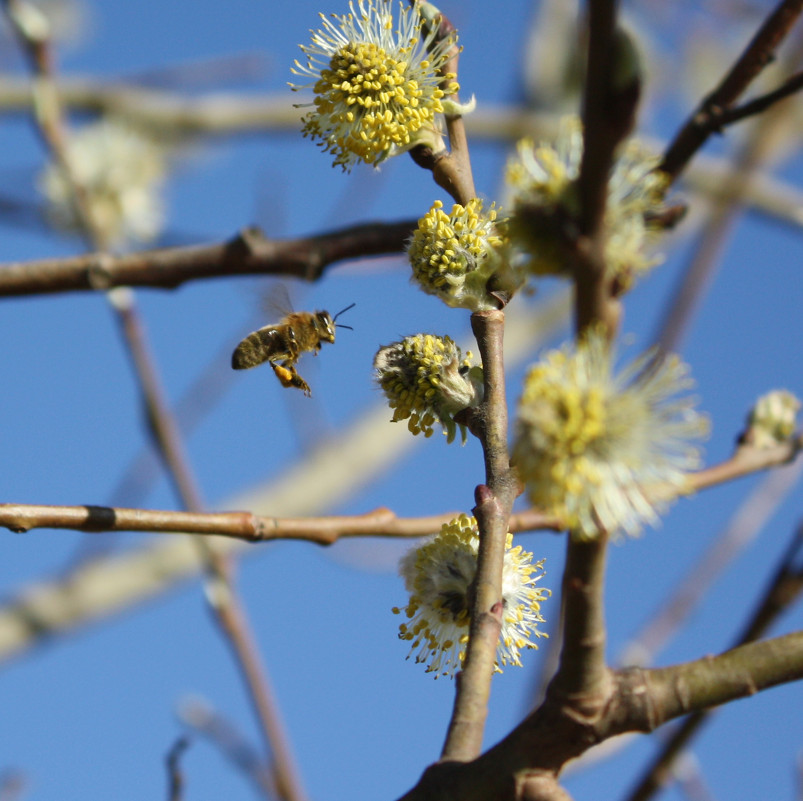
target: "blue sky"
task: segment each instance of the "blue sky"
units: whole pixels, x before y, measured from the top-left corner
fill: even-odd
[[[390,608],[406,601],[394,564],[406,545],[371,540],[323,548],[290,542],[249,549],[240,569],[241,585],[309,794],[316,799],[394,798],[409,788],[440,750],[453,699],[453,686],[407,661]],[[186,696],[203,696],[257,743],[256,730],[235,669],[205,610],[200,584],[192,581],[123,615],[47,643],[0,667],[0,770],[18,768],[30,782],[25,799],[160,798],[165,792],[164,756],[182,730],[174,710]],[[266,282],[244,278],[190,284],[173,292],[143,291],[137,294],[168,395],[176,402],[209,365],[224,396],[188,438],[189,453],[208,506],[222,509],[240,492],[282,475],[306,450],[356,420],[381,399],[370,378],[376,347],[420,330],[466,337],[468,316],[414,290],[401,258],[386,258],[335,267],[315,286],[290,286],[297,308],[338,310],[356,301],[336,344],[300,364],[315,393],[311,400],[280,387],[268,369],[233,375],[227,366],[228,350],[260,323]],[[114,322],[101,296],[71,294],[2,301],[0,370],[8,379],[2,396],[6,502],[112,504],[119,479],[146,441],[132,377]],[[344,176],[301,135],[263,133],[205,143],[183,164],[168,188],[171,229],[198,241],[218,241],[253,222],[275,236],[296,236],[361,221],[421,216],[442,192],[406,158]],[[800,352],[803,330],[800,231],[747,210],[727,242],[718,270],[681,346],[714,429],[705,452],[710,463],[726,458],[756,396],[782,386],[803,397]],[[266,74],[233,92],[283,94],[291,104],[289,67],[321,11],[343,13],[337,4],[193,0],[156,4],[106,0],[91,7],[91,32],[81,46],[66,47],[59,58],[63,72],[124,78],[155,67],[246,52],[265,56]],[[682,578],[762,477],[754,476],[677,504],[660,527],[612,549],[607,591],[610,655],[615,655]],[[800,688],[789,685],[722,709],[694,747],[706,779],[717,798],[792,797],[803,729]],[[417,443],[396,467],[336,504],[332,512],[359,513],[384,504],[405,515],[471,508],[474,485],[482,480],[482,456],[476,443],[448,446],[438,436]],[[719,579],[688,627],[659,657],[663,665],[726,649],[761,591],[800,517],[800,491],[796,487],[753,543]],[[460,80],[464,92],[491,106],[521,101],[520,57],[533,4],[513,0],[489,14],[487,4],[469,0],[442,9],[454,19],[464,44]],[[648,47],[655,81],[647,84],[643,132],[666,139],[679,126],[691,102],[669,66],[682,62],[683,24],[705,31],[701,13],[681,5]],[[31,580],[58,575],[82,550],[108,541],[70,532],[40,531],[3,537],[2,597],[11,597]],[[698,234],[680,232],[663,265],[628,296],[623,330],[636,353],[649,344]],[[253,798],[252,788],[206,742],[195,741],[183,760],[188,800]],[[3,118],[0,170],[7,176],[2,194],[34,202],[32,180],[43,155],[26,119]],[[608,762],[567,780],[574,798],[619,798],[654,750],[656,742],[640,737]],[[492,745],[522,717],[544,651],[495,679],[486,742]],[[80,245],[40,229],[1,226],[2,263],[75,253]],[[482,141],[471,146],[478,192],[496,198],[507,146]],[[564,542],[553,534],[527,534],[524,546],[547,559],[547,586],[558,588]],[[143,503],[150,508],[177,508],[169,483],[158,477]],[[774,174],[798,186],[803,178],[801,155],[793,149]],[[774,634],[802,627],[803,613],[798,607],[777,623]],[[718,39],[725,53],[737,53],[746,27]],[[149,535],[108,537],[113,548],[144,545]],[[732,153],[738,137],[730,132],[705,152]],[[517,398],[523,365],[510,369],[510,399]],[[2,66],[23,69],[7,46]],[[558,614],[556,596],[542,610],[550,621]],[[536,300],[516,299],[521,309],[535,308]]]

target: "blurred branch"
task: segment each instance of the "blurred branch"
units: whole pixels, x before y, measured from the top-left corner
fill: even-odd
[[[178,715],[184,725],[207,738],[228,760],[250,780],[258,792],[266,797],[275,796],[276,790],[270,772],[250,745],[233,725],[205,703],[194,698],[180,704]]]
[[[803,448],[803,433],[785,442],[768,448],[758,448],[751,446],[739,446],[732,457],[720,463],[691,474],[687,478],[687,487],[693,492],[708,488],[762,470],[786,464],[793,460]]]
[[[622,665],[650,665],[667,642],[686,621],[715,581],[764,526],[769,518],[798,482],[803,466],[803,459],[792,466],[771,472],[745,499],[732,516],[726,527],[674,588],[670,598],[661,603],[655,616],[626,644],[618,661]]]
[[[204,586],[207,601],[225,641],[229,646],[257,720],[266,749],[270,754],[277,794],[282,801],[303,801],[307,798],[283,722],[267,668],[263,660],[244,605],[236,589],[233,559],[217,551],[206,542],[198,540],[197,544],[203,543],[199,550],[206,564],[208,576]]]
[[[48,259],[0,265],[0,297],[62,292],[104,290],[119,286],[144,286],[172,289],[190,280],[251,275],[288,275],[310,281],[319,279],[328,265],[341,260],[403,252],[405,243],[416,226],[416,219],[394,223],[363,224],[309,237],[289,240],[270,240],[257,228],[245,229],[229,242],[139,252],[115,256],[105,253],[93,253],[62,259]]]
[[[694,111],[665,152],[660,168],[674,179],[681,173],[694,155],[705,143],[709,136],[721,129],[721,114],[727,112],[747,87],[772,60],[776,49],[791,30],[803,8],[803,0],[782,0],[767,18],[740,57],[712,93],[707,96]]]
[[[168,774],[168,801],[182,801],[183,797],[184,779],[180,764],[181,757],[190,744],[188,738],[182,737],[172,746],[166,758],[166,763]]]
[[[119,82],[113,83],[97,79],[60,76],[57,85],[63,107],[79,112],[125,116],[144,126],[162,127],[178,135],[197,134],[234,136],[238,134],[299,132],[301,113],[287,96],[242,96],[227,94],[210,94],[200,97]],[[474,140],[511,142],[523,137],[552,138],[557,131],[558,119],[555,115],[522,107],[484,104],[462,120]],[[795,189],[769,175],[762,174],[745,195],[744,202],[797,226],[801,226],[801,196]],[[683,176],[686,182],[705,194],[716,197],[722,194],[721,174],[729,165],[729,160],[701,153]],[[0,116],[31,112],[33,85],[31,80],[4,73],[0,78]],[[654,141],[650,144],[657,150],[665,149],[665,142]]]
[[[132,362],[146,417],[148,431],[166,467],[167,475],[174,485],[177,496],[187,509],[199,511],[202,507],[201,494],[189,462],[183,440],[176,420],[168,403],[159,372],[147,341],[145,327],[131,290],[120,288],[106,295],[116,314],[116,318],[122,329],[127,352]]]
[[[126,73],[125,80],[129,85],[159,87],[180,87],[184,91],[192,87],[202,87],[207,90],[212,86],[219,86],[233,82],[251,81],[255,82],[264,80],[268,72],[269,60],[265,53],[254,51],[216,55],[143,69],[139,71]]]
[[[775,90],[760,96],[740,106],[722,111],[719,118],[719,123],[721,127],[737,122],[762,113],[778,102],[789,97],[803,89],[803,72],[799,72],[789,78],[779,87]]]
[[[0,776],[0,801],[18,801],[23,795],[27,785],[26,776],[21,772],[14,769],[7,769]]]
[[[768,160],[775,149],[775,136],[780,128],[788,125],[788,108],[777,107],[757,121],[746,142],[741,148],[729,170],[720,180],[721,195],[712,199],[713,205],[701,230],[696,247],[683,275],[680,285],[662,319],[656,339],[658,346],[666,352],[678,350],[684,333],[690,324],[696,309],[700,307],[708,286],[720,262],[725,243],[732,227],[756,178],[760,165]]]
[[[361,537],[422,537],[436,533],[442,525],[455,517],[459,512],[450,512],[426,517],[400,518],[388,508],[381,508],[356,516],[295,517],[281,518],[256,515],[249,512],[226,512],[216,513],[118,508],[95,506],[48,506],[0,504],[0,525],[16,533],[24,533],[36,528],[67,529],[92,533],[120,531],[139,531],[169,534],[174,533],[229,537],[249,542],[263,542],[277,540],[301,540],[323,545],[332,545],[340,538]],[[533,509],[511,516],[511,531],[518,532],[545,529],[559,530],[559,520]]]
[[[574,267],[575,301],[575,333],[578,338],[588,329],[602,325],[611,339],[618,328],[619,306],[612,293],[612,284],[605,258],[606,225],[605,218],[609,176],[616,148],[632,129],[640,91],[640,78],[631,68],[622,72],[625,43],[617,26],[617,4],[615,0],[592,0],[588,4],[588,54],[583,96],[583,116],[584,144],[577,189],[579,202],[577,256]],[[561,652],[556,673],[547,687],[542,709],[556,708],[563,715],[589,721],[597,718],[611,691],[610,673],[605,662],[606,634],[604,588],[608,533],[600,527],[595,539],[585,540],[570,532],[562,581],[562,608]]]
[[[617,28],[617,3],[613,0],[597,0],[588,4],[588,52],[582,111],[584,138],[583,152],[577,184],[577,196],[580,206],[577,218],[578,234],[573,267],[576,297],[576,327],[578,335],[591,325],[602,324],[613,338],[618,326],[620,311],[619,304],[612,296],[612,276],[608,275],[605,262],[605,214],[609,177],[616,148],[632,129],[640,93],[640,76],[634,72],[632,64],[623,64],[628,55],[624,35]]]
[[[679,788],[688,801],[716,801],[715,797],[705,782],[700,764],[693,754],[686,752],[676,765],[675,777]]]
[[[72,111],[101,115],[115,115],[127,117],[144,126],[166,129],[179,136],[199,134],[214,135],[228,135],[258,131],[298,131],[302,114],[286,94],[274,96],[246,96],[227,93],[211,93],[198,97],[158,88],[141,86],[134,83],[62,75],[56,84],[63,105]],[[0,115],[30,113],[34,89],[32,81],[4,74],[0,83]]]
[[[786,223],[796,228],[803,226],[803,193],[797,188],[774,178],[765,170],[754,172],[741,188],[742,193],[739,199],[743,208],[761,213],[772,219]],[[730,180],[734,169],[733,160],[700,155],[689,169],[684,173],[682,183],[697,194],[702,199],[709,198],[714,201],[726,200],[730,195]]]
[[[773,577],[740,636],[736,639],[736,648],[755,641],[766,632],[775,621],[797,598],[803,590],[803,564],[800,559],[803,548],[803,524],[800,524],[780,562]],[[672,779],[673,764],[712,713],[711,709],[697,710],[682,722],[663,746],[657,757],[653,759],[634,789],[627,797],[627,801],[646,801]]]

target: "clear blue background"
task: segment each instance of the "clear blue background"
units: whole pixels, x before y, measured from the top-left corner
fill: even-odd
[[[406,661],[390,608],[406,600],[394,566],[404,544],[371,540],[325,548],[285,542],[249,551],[241,566],[241,585],[310,797],[329,800],[396,797],[410,787],[440,750],[453,699],[453,685]],[[189,695],[202,695],[258,745],[257,732],[235,668],[204,607],[200,584],[191,582],[122,616],[41,645],[0,671],[0,768],[24,772],[29,800],[113,798],[117,801],[165,797],[165,754],[182,730],[174,710]],[[468,317],[416,292],[399,257],[336,266],[315,286],[291,287],[297,307],[336,310],[357,301],[337,344],[300,366],[315,390],[312,401],[280,387],[268,369],[235,376],[227,367],[228,351],[259,323],[266,283],[245,278],[191,284],[173,292],[141,291],[138,296],[169,397],[176,401],[211,363],[226,394],[187,443],[208,506],[221,507],[239,491],[279,475],[310,446],[353,421],[380,399],[371,382],[371,361],[378,345],[424,330],[460,337],[468,332]],[[0,317],[4,502],[112,504],[118,480],[145,441],[133,378],[106,302],[90,293],[3,300]],[[170,228],[197,241],[222,240],[253,221],[275,236],[296,236],[355,222],[420,216],[442,192],[406,158],[344,176],[307,140],[283,132],[217,140],[185,163],[169,186]],[[710,463],[726,458],[756,396],[779,385],[803,395],[800,354],[803,331],[800,231],[746,212],[682,345],[714,429],[706,451]],[[337,4],[180,0],[158,4],[105,0],[91,8],[91,36],[60,53],[63,72],[123,78],[163,65],[247,52],[266,56],[266,75],[235,91],[283,94],[291,104],[289,68],[320,12],[344,12]],[[610,653],[613,658],[688,571],[761,476],[703,493],[676,506],[659,529],[612,549],[608,585]],[[722,709],[694,747],[716,798],[792,798],[803,731],[800,687],[788,685]],[[757,539],[719,580],[689,626],[659,658],[666,665],[725,649],[739,630],[798,521],[802,505],[796,489]],[[471,508],[474,485],[482,480],[482,455],[473,441],[462,449],[435,438],[418,444],[397,468],[332,511],[356,514],[384,504],[405,515]],[[480,106],[522,102],[521,55],[533,8],[521,0],[494,7],[470,0],[444,7],[461,32],[463,94],[476,94]],[[716,46],[733,57],[748,38],[749,24],[719,29],[691,5],[641,4],[640,27],[657,20],[646,47],[653,65],[642,129],[652,135],[668,138],[688,113],[691,95],[682,91],[683,46],[690,31],[717,32]],[[87,549],[104,543],[73,532],[38,531],[3,537],[0,583],[7,598],[33,579],[56,575]],[[628,297],[624,329],[638,350],[648,345],[692,247],[682,236],[667,260]],[[182,760],[188,800],[252,798],[251,787],[206,742],[196,741]],[[32,180],[43,156],[25,118],[4,118],[0,159],[5,195],[36,202]],[[567,780],[576,799],[619,799],[657,745],[640,737],[609,762]],[[544,650],[495,679],[486,743],[501,738],[525,714]],[[80,246],[36,228],[0,227],[0,263],[75,253]],[[471,148],[478,190],[491,199],[498,194],[507,146],[477,141]],[[563,542],[552,534],[530,534],[523,540],[547,565],[547,585],[558,589]],[[150,508],[177,508],[169,483],[161,477],[143,503]],[[786,181],[801,183],[801,160],[795,149],[775,170]],[[803,617],[799,607],[780,620],[774,634],[800,628]],[[9,39],[2,40],[4,68],[24,70]],[[712,144],[707,152],[732,152],[736,132]],[[109,537],[114,546],[146,543],[148,535]],[[557,596],[543,608],[549,621],[557,616]],[[509,394],[515,399],[521,370],[513,370]]]

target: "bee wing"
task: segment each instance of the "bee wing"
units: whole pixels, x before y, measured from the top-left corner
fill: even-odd
[[[270,286],[265,293],[263,300],[263,306],[270,319],[283,319],[294,311],[288,288],[286,284],[280,281],[274,281]]]

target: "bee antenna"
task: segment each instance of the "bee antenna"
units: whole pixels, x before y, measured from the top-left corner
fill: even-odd
[[[347,325],[341,324],[335,324],[335,327],[345,328],[346,329],[354,331],[353,327]]]
[[[333,318],[333,322],[337,320],[339,316],[340,316],[345,312],[356,306],[356,301],[340,311],[336,314],[335,314]],[[343,326],[339,326],[340,327],[348,328],[348,326]]]

